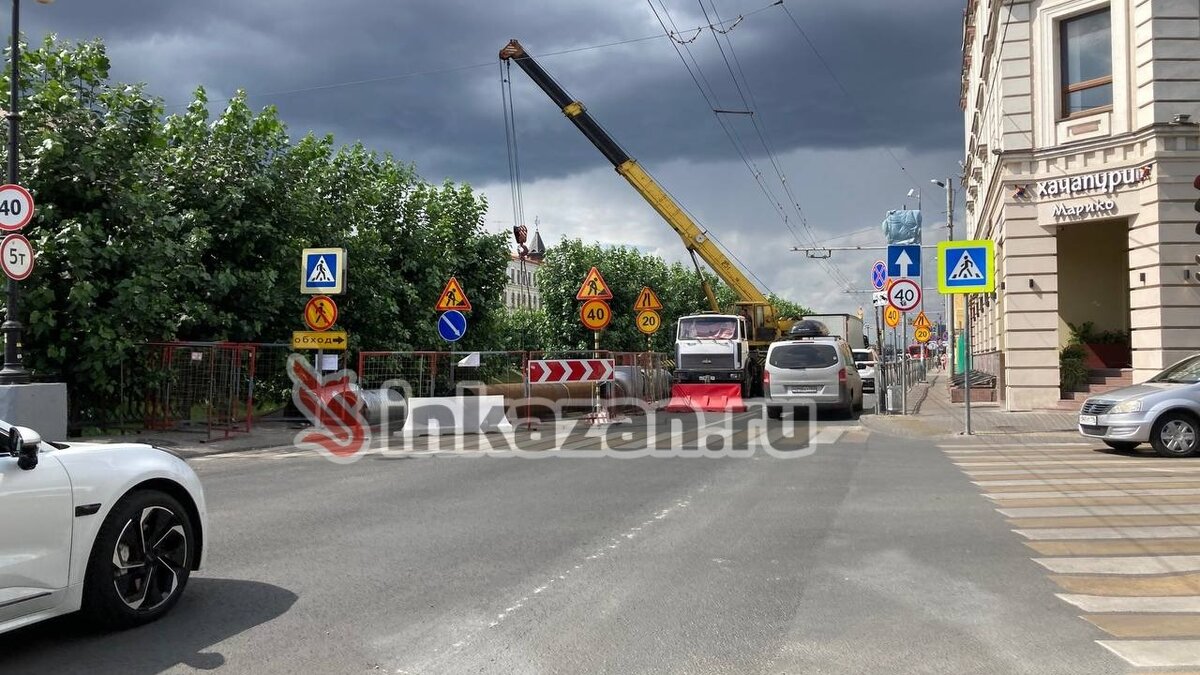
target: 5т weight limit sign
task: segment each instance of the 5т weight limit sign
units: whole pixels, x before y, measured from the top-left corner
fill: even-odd
[[[889,304],[902,312],[908,312],[918,307],[921,301],[921,288],[913,279],[902,278],[896,280],[887,291],[887,295]]]

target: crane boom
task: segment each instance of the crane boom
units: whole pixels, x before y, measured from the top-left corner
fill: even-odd
[[[544,91],[569,119],[629,183],[677,233],[690,253],[702,259],[737,295],[739,308],[745,310],[753,326],[752,340],[765,343],[778,337],[781,329],[774,311],[767,298],[720,249],[703,228],[697,225],[657,182],[632,158],[626,153],[590,115],[582,103],[574,99],[527,53],[519,42],[513,39],[499,52],[500,59],[513,61]],[[714,311],[720,311],[711,289],[705,283],[705,290]]]

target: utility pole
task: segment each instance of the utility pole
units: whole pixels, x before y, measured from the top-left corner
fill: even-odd
[[[951,380],[953,375],[953,349],[954,343],[952,322],[953,318],[952,312],[953,308],[953,295],[947,294],[945,300],[946,313],[944,323],[946,335],[946,356],[947,362],[950,366],[949,370]],[[954,208],[953,185],[953,179],[948,177],[946,181],[947,207],[947,240],[951,241],[954,237],[953,228],[953,212]]]

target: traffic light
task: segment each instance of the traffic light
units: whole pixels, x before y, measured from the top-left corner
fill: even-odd
[[[1200,191],[1200,175],[1198,175],[1194,178],[1193,185],[1196,190]],[[1198,198],[1194,204],[1194,210],[1200,215],[1200,198]],[[1196,234],[1200,236],[1200,222],[1197,222],[1196,227]]]

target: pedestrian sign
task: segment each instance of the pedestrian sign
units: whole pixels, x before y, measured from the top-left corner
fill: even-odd
[[[919,328],[931,329],[932,325],[925,313],[921,310],[913,323],[914,327]]]
[[[913,278],[921,276],[921,245],[889,245],[887,249],[887,276],[893,278]]]
[[[307,248],[302,250],[301,283],[301,294],[340,294],[344,292],[345,263],[345,253],[343,248]]]
[[[335,324],[338,316],[337,306],[333,299],[327,296],[313,296],[307,303],[304,312],[304,319],[307,326],[314,331],[326,331]]]
[[[593,266],[587,274],[576,295],[576,300],[608,300],[613,298],[611,290],[596,267]]]
[[[466,294],[456,277],[451,277],[444,288],[435,306],[435,311],[449,311],[453,310],[462,311],[470,311],[472,307]]]
[[[663,306],[657,294],[650,287],[643,287],[639,294],[638,298],[635,302],[634,309],[638,311],[653,310],[662,310]]]
[[[970,241],[946,241],[938,243],[938,287],[940,292],[946,294],[955,294],[985,292],[993,292],[995,288],[995,274],[994,245],[991,240],[972,240]]]

